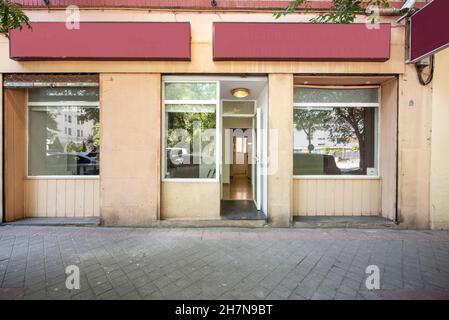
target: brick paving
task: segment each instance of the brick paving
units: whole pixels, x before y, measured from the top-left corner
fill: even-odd
[[[449,233],[444,231],[374,230],[346,229],[224,229],[170,229],[16,226],[0,226],[0,299],[449,299]],[[381,290],[368,290],[364,284],[367,276],[365,272],[367,265],[377,265],[380,270]],[[65,269],[67,265],[77,265],[80,269],[80,290],[68,290],[65,285],[66,278]]]

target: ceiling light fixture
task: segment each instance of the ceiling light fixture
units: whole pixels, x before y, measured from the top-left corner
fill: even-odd
[[[246,88],[236,88],[232,90],[231,89],[231,93],[234,97],[239,98],[243,98],[247,97],[250,93],[250,90]]]

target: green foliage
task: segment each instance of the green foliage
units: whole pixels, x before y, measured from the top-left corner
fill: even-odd
[[[71,140],[69,140],[66,144],[66,148],[65,146],[66,152],[75,152],[75,143]]]
[[[52,143],[50,144],[49,145],[49,151],[52,152],[64,152],[64,148],[60,141],[59,137],[56,136]]]
[[[87,143],[86,148],[92,151],[97,151],[100,147],[100,130],[99,113],[99,109],[97,108],[84,107],[80,107],[80,112],[78,115],[77,120],[82,122],[82,123],[90,121],[94,122],[93,123],[92,134],[87,137],[86,142]]]
[[[356,15],[366,10],[369,6],[388,7],[389,5],[388,0],[332,0],[332,6],[328,12],[321,13],[316,17],[311,19],[310,22],[317,23],[328,23],[328,22],[345,24],[354,22]],[[288,14],[295,12],[298,8],[300,6],[307,4],[307,0],[295,0],[288,3],[284,10],[279,12],[274,12],[274,17],[277,19]],[[371,19],[371,23],[376,22],[375,19]]]
[[[329,154],[331,150],[331,148],[327,146],[325,146],[321,148],[322,152],[325,154]]]
[[[75,143],[71,140],[69,140],[66,145],[66,152],[71,153],[78,153],[85,152],[88,150],[84,141],[81,143],[77,144]]]
[[[94,124],[93,131],[93,145],[97,150],[100,146],[100,123],[98,122]]]
[[[8,38],[10,30],[17,29],[22,30],[24,25],[30,29],[32,28],[29,22],[29,19],[17,4],[10,2],[10,0],[0,0],[0,33],[4,35]]]
[[[373,117],[373,108],[351,108],[335,108],[331,111],[299,109],[294,111],[294,123],[297,130],[304,130],[310,145],[313,138],[313,133],[318,130],[323,130],[327,132],[330,140],[338,144],[346,145],[352,141],[357,140],[359,146],[354,146],[351,151],[360,153],[360,168],[366,168],[366,136],[365,131],[367,126],[368,118]],[[334,155],[339,154],[342,150],[338,148],[331,148],[326,146],[322,148],[324,153]]]
[[[177,129],[181,129],[186,130],[189,136],[187,141],[190,145],[190,149],[193,150],[193,137],[196,132],[194,132],[194,124],[196,121],[199,125],[198,129],[202,132],[206,129],[211,129],[215,128],[216,124],[216,113],[200,113],[177,112],[175,113],[171,113],[168,119],[169,123],[167,133],[167,147],[173,147],[182,141],[182,137],[174,138],[173,132]]]
[[[79,107],[79,113],[77,118],[78,120],[83,122],[92,121],[95,123],[99,122],[99,110],[98,108],[84,107]]]
[[[198,82],[194,83],[165,83],[165,99],[170,100],[214,100],[216,97],[216,83],[210,82]]]

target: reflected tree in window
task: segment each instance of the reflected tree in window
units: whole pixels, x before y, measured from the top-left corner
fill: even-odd
[[[211,178],[215,177],[215,142],[213,137],[209,137],[204,133],[210,128],[215,135],[216,121],[216,112],[167,112],[166,151],[167,176],[173,178]]]
[[[64,147],[61,142],[59,138],[59,132],[60,132],[58,127],[57,116],[60,114],[56,111],[52,112],[46,112],[46,121],[47,139],[49,142],[48,146],[49,152],[62,152],[64,151]]]
[[[347,144],[352,140],[357,140],[358,144],[358,150],[360,157],[359,167],[360,169],[360,174],[366,174],[367,167],[372,167],[374,164],[374,152],[372,151],[374,143],[374,108],[334,108],[334,112],[331,113],[329,118],[324,124],[323,128],[328,130],[330,139],[337,143],[343,144]]]
[[[181,137],[176,137],[173,134],[174,130],[178,129],[182,129],[187,131],[189,135],[188,141],[190,145],[190,150],[193,150],[193,137],[195,133],[195,129],[199,129],[202,133],[206,129],[214,129],[215,127],[216,118],[215,113],[169,113],[169,121],[167,133],[167,147],[174,147],[177,143],[181,142]],[[199,128],[194,128],[195,122],[199,124]]]
[[[313,135],[315,131],[320,129],[328,121],[329,117],[329,111],[323,110],[311,110],[303,109],[305,110],[298,109],[300,110],[295,110],[294,115],[294,121],[297,130],[303,130],[307,136],[308,142],[308,150],[311,154],[314,148],[312,144]]]
[[[338,107],[326,110],[322,108],[310,109],[296,109],[294,112],[294,123],[296,129],[304,132],[307,140],[307,146],[309,157],[302,156],[303,162],[312,161],[333,162],[332,167],[338,166],[342,168],[342,174],[366,174],[368,168],[375,166],[375,108]],[[357,159],[358,163],[357,168],[344,168],[345,161],[350,161],[346,154],[348,151],[351,155],[352,160]],[[322,139],[320,148],[313,144]],[[296,157],[299,167],[301,163],[300,158]],[[333,174],[341,174],[336,170],[332,170]],[[329,157],[319,157],[318,154],[327,155]],[[316,132],[320,138],[315,137]],[[356,153],[357,158],[353,158]],[[315,154],[313,158],[311,154]]]
[[[208,82],[206,83],[199,82],[189,83],[183,83],[176,82],[172,83],[165,83],[165,99],[168,100],[212,100],[216,99],[216,84]]]
[[[85,149],[93,152],[98,152],[100,145],[100,135],[99,110],[98,108],[84,107],[79,107],[78,121],[82,124],[86,122],[92,121],[93,124],[92,131],[83,142]]]

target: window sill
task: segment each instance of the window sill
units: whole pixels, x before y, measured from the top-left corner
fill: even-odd
[[[24,179],[29,180],[97,180],[101,177],[97,175],[97,176],[91,175],[93,176],[84,175],[86,176],[72,176],[69,175],[65,176],[28,176]]]
[[[379,176],[372,176],[342,175],[294,175],[293,178],[295,180],[379,180],[382,178]]]
[[[164,183],[218,183],[219,181],[219,180],[214,178],[214,179],[194,178],[175,178],[171,179],[163,178],[162,181]]]

